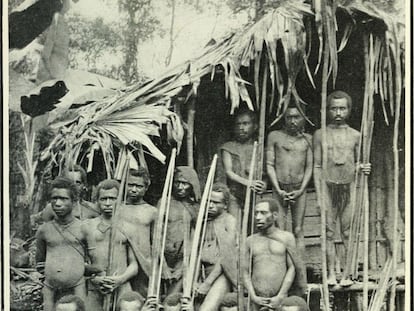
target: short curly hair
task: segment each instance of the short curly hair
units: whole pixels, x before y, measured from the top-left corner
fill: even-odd
[[[53,189],[67,189],[69,192],[72,201],[77,201],[79,196],[78,190],[75,183],[70,179],[66,177],[62,176],[58,176],[51,182],[50,187],[50,196]]]
[[[217,182],[213,184],[212,188],[212,192],[219,192],[223,194],[224,198],[224,202],[227,206],[229,204],[230,200],[230,191],[228,187],[228,186],[223,183],[219,182]]]
[[[352,98],[347,93],[343,91],[338,90],[336,91],[331,92],[327,98],[327,108],[329,108],[333,99],[340,99],[345,98],[347,102],[348,109],[351,110],[352,108]]]
[[[67,295],[62,297],[56,302],[56,306],[58,306],[60,304],[70,304],[74,303],[76,306],[76,311],[85,311],[85,304],[83,300],[79,297],[75,295]]]
[[[149,173],[147,169],[143,167],[139,167],[138,169],[130,169],[129,171],[129,175],[135,177],[139,177],[143,178],[144,182],[147,185],[145,186],[149,186],[151,182]]]

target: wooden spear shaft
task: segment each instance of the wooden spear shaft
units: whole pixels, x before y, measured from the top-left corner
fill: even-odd
[[[167,230],[169,215],[171,199],[173,183],[173,178],[175,163],[176,154],[176,150],[174,147],[173,152],[173,160],[171,160],[170,165],[172,169],[171,172],[171,176],[169,180],[167,195],[167,199],[166,203],[167,205],[165,211],[165,215],[163,221],[164,223],[161,244],[159,264],[158,274],[157,276],[156,291],[157,297],[158,297],[160,290],[162,274],[162,271],[164,259],[164,253],[166,241]]]
[[[173,175],[176,153],[175,147],[172,151],[164,185],[160,204],[157,224],[156,229],[154,236],[154,245],[152,257],[152,268],[151,275],[149,281],[148,294],[148,298],[152,297],[156,297],[158,300],[158,283],[160,262],[162,261],[161,256],[161,251],[163,232],[163,225],[164,225],[169,193],[171,190],[170,186]]]
[[[327,145],[326,122],[327,96],[328,72],[329,52],[329,48],[327,20],[327,14],[326,9],[327,5],[326,1],[322,1],[321,10],[324,38],[323,62],[322,77],[321,102],[321,127],[322,149],[322,169],[320,191],[321,189],[321,197],[319,200],[321,211],[321,241],[322,263],[322,279],[324,310],[326,311],[330,310],[329,295],[329,291],[327,281],[327,252],[326,245],[327,241],[326,236],[326,206],[325,202],[326,192],[327,191],[325,178],[327,166]]]
[[[118,194],[117,201],[112,213],[112,223],[116,219],[118,207],[122,205],[123,199],[123,195],[126,183],[127,183],[127,177],[129,166],[129,160],[127,160],[123,163],[124,165],[121,171],[121,182]],[[110,229],[109,237],[110,236],[108,248],[108,260],[107,273],[112,273],[113,256],[114,254],[115,233],[112,225]],[[109,294],[105,295],[103,309],[106,311],[110,311],[111,305],[114,300],[114,293]],[[126,151],[125,147],[122,151]]]
[[[183,287],[183,298],[192,300],[192,288],[194,284],[195,280],[194,279],[196,266],[198,258],[198,254],[200,238],[202,231],[203,224],[208,202],[210,195],[211,186],[214,180],[214,176],[217,164],[217,155],[215,154],[207,177],[206,184],[202,197],[195,227],[194,232],[188,267],[186,278],[186,287]]]
[[[238,284],[238,310],[243,311],[244,309],[244,288],[242,282],[242,275],[245,267],[250,264],[250,259],[247,263],[245,259],[246,249],[247,231],[248,227],[249,211],[250,209],[252,193],[251,188],[255,174],[256,158],[258,144],[255,140],[253,147],[252,155],[249,172],[249,177],[248,184],[246,188],[246,191],[244,207],[242,222],[241,241],[239,248],[239,261]]]

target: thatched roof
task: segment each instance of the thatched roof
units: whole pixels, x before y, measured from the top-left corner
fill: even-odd
[[[295,88],[296,77],[302,68],[306,69],[307,75],[312,84],[322,60],[322,41],[319,10],[301,1],[286,1],[284,4],[263,16],[260,20],[237,33],[230,34],[219,42],[212,42],[203,49],[198,57],[187,61],[167,71],[158,77],[142,85],[134,85],[123,90],[117,95],[108,99],[91,104],[76,111],[76,117],[54,126],[67,128],[64,132],[78,138],[75,142],[72,138],[72,146],[92,138],[87,132],[92,132],[94,136],[101,136],[102,140],[93,139],[91,145],[101,144],[104,140],[107,147],[101,146],[105,153],[112,149],[108,147],[113,139],[119,143],[124,144],[137,140],[146,146],[161,162],[165,159],[151,142],[149,136],[158,134],[159,124],[168,123],[172,140],[180,142],[182,135],[181,124],[173,113],[168,110],[174,97],[184,92],[187,98],[196,94],[202,77],[208,77],[213,79],[218,68],[224,73],[225,95],[229,100],[232,113],[243,101],[252,109],[258,109],[261,83],[260,74],[265,72],[271,84],[270,105],[276,113],[275,122],[280,119],[292,96],[299,107],[304,103]],[[390,16],[365,1],[363,4],[354,3],[345,7],[340,6],[335,10],[348,16],[346,27],[342,32],[343,36],[336,45],[336,19],[330,17],[330,73],[336,78],[338,52],[345,48],[354,26],[358,23],[367,24],[363,36],[372,65],[364,70],[372,72],[369,76],[376,93],[380,94],[383,102],[384,116],[388,120],[387,111],[395,112],[395,99],[401,96],[402,78],[401,47],[404,43],[403,26]],[[308,61],[310,50],[308,27],[304,25],[307,17],[314,21],[319,32],[319,54],[317,68],[309,68]],[[240,73],[242,67],[253,66],[255,78],[250,82],[246,81]],[[68,139],[68,135],[63,133],[60,139],[55,140],[48,152],[62,150],[63,138]],[[254,99],[247,89],[248,83],[254,85]],[[384,101],[390,102],[390,109],[385,109]],[[282,46],[283,56],[275,54],[281,50],[276,47]],[[136,133],[144,133],[139,138]]]

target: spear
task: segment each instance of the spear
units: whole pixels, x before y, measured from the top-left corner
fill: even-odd
[[[186,275],[186,281],[183,287],[183,299],[189,299],[189,301],[193,301],[192,289],[196,280],[196,267],[198,262],[199,252],[199,247],[200,239],[204,225],[205,225],[205,219],[207,211],[207,207],[211,192],[212,185],[214,181],[214,176],[216,168],[217,162],[217,155],[214,155],[212,163],[207,177],[206,184],[202,197],[195,227],[194,232],[191,250],[189,259],[188,268]]]
[[[163,253],[163,249],[165,246],[166,231],[167,227],[171,193],[176,154],[176,150],[175,147],[172,151],[164,185],[159,208],[158,219],[156,229],[154,236],[154,245],[152,253],[152,272],[149,280],[148,293],[147,298],[157,298],[158,300],[159,295],[162,271]]]
[[[247,264],[250,266],[250,259],[248,264],[245,261],[246,247],[247,231],[251,198],[252,194],[251,187],[255,173],[256,156],[258,144],[255,140],[253,148],[252,156],[250,166],[248,184],[246,190],[244,208],[242,223],[241,237],[241,243],[239,243],[239,260],[238,283],[238,307],[240,311],[244,311],[244,294],[243,285],[241,279],[242,270],[243,271]],[[249,310],[249,305],[247,305],[247,309]]]
[[[129,159],[128,159],[121,164],[123,164],[120,178],[121,182],[117,198],[116,206],[115,204],[112,215],[112,221],[115,219],[118,208],[122,203],[123,199],[123,195],[126,183],[129,166]],[[112,269],[114,250],[114,245],[115,233],[111,225],[109,236],[110,235],[108,250],[108,260],[107,273],[111,273]],[[105,311],[109,311],[112,305],[114,305],[114,292],[105,295],[103,308]],[[126,148],[122,151],[126,153]]]

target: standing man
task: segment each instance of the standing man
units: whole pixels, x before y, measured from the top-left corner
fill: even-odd
[[[172,197],[170,202],[170,206],[164,255],[166,261],[168,273],[168,287],[167,294],[175,293],[182,291],[183,257],[185,248],[189,250],[191,247],[190,240],[190,236],[198,214],[200,196],[201,196],[198,176],[193,168],[186,166],[178,166],[175,170],[172,193]]]
[[[207,224],[203,246],[200,254],[201,258],[201,275],[204,280],[200,283],[196,289],[196,294],[204,298],[199,310],[202,311],[218,310],[219,307],[225,295],[233,289],[237,284],[237,259],[238,254],[237,247],[237,226],[236,219],[226,211],[230,198],[230,192],[226,185],[219,183],[215,183],[212,188],[211,196],[209,202]]]
[[[350,115],[352,107],[352,102],[351,98],[347,93],[340,91],[335,91],[327,97],[327,117],[329,123],[326,128],[327,156],[327,165],[325,173],[322,170],[322,133],[321,129],[317,130],[314,135],[314,181],[319,203],[325,201],[327,225],[326,223],[328,275],[328,284],[332,285],[336,284],[335,265],[335,254],[334,237],[337,219],[339,216],[342,239],[346,249],[347,246],[351,221],[351,203],[355,194],[353,190],[354,186],[356,173],[360,169],[366,175],[370,174],[371,168],[371,163],[359,164],[357,156],[359,152],[360,133],[348,125],[347,121]],[[326,186],[325,196],[322,196],[322,187]],[[327,183],[323,186],[322,182]]]
[[[229,213],[237,218],[239,213],[239,209],[243,207],[246,188],[249,182],[248,178],[253,150],[253,146],[256,132],[258,128],[257,117],[253,111],[247,110],[242,110],[237,113],[235,117],[234,134],[235,140],[227,142],[220,147],[219,154],[221,156],[222,164],[228,186],[232,195],[236,199],[234,203],[229,205]],[[261,180],[254,180],[252,184],[252,190],[259,194],[263,193],[266,189],[266,183]]]
[[[145,168],[141,167],[136,170],[131,169],[127,178],[126,197],[126,202],[119,209],[119,213],[117,213],[117,222],[122,223],[123,228],[123,233],[127,238],[138,262],[139,266],[138,275],[130,282],[134,291],[138,291],[143,297],[147,296],[148,277],[151,275],[151,233],[158,217],[158,212],[155,207],[145,202],[143,198],[150,184],[149,172]]]
[[[96,208],[94,204],[84,199],[86,193],[87,185],[87,176],[85,170],[79,165],[74,165],[64,170],[64,176],[72,180],[75,184],[78,190],[79,198],[75,205],[73,209],[73,216],[81,220],[94,218],[99,216],[100,213],[98,208]],[[33,224],[37,223],[41,223],[49,221],[55,218],[52,206],[49,203],[43,210],[36,214],[31,216],[31,221]]]
[[[294,252],[296,248],[295,239],[292,233],[279,229],[276,225],[278,204],[275,200],[270,199],[258,202],[255,208],[255,216],[256,226],[258,233],[252,235],[247,238],[246,245],[245,263],[249,263],[251,258],[251,276],[249,272],[249,264],[247,264],[243,267],[243,275],[245,286],[249,293],[252,301],[254,310],[260,310],[261,308],[278,309],[283,305],[283,300],[295,289],[300,290],[303,295],[303,284],[296,274]]]
[[[304,241],[303,225],[305,213],[306,201],[306,188],[312,176],[313,161],[312,138],[309,134],[304,133],[304,124],[305,120],[296,106],[289,106],[286,111],[284,116],[285,126],[282,130],[273,131],[268,135],[267,142],[267,157],[266,164],[267,172],[273,187],[275,199],[278,204],[278,224],[281,230],[287,230],[286,221],[289,206],[291,208],[292,222],[292,230],[295,236],[297,245],[303,262],[305,248]],[[306,271],[304,264],[301,271]]]
[[[102,214],[98,217],[87,221],[86,225],[91,235],[96,242],[96,250],[99,266],[104,267],[104,272],[92,279],[88,288],[88,296],[86,302],[87,310],[103,310],[104,301],[105,295],[109,295],[115,292],[119,296],[127,291],[131,291],[129,280],[138,273],[138,264],[127,238],[123,233],[123,222],[113,222],[113,212],[117,201],[119,190],[119,183],[115,180],[108,179],[99,183],[96,190],[97,196],[97,202]],[[110,265],[110,256],[112,256],[112,260]],[[116,300],[112,303],[116,304]]]
[[[85,259],[88,254],[93,266],[97,263],[95,242],[82,222],[73,216],[73,208],[77,199],[77,187],[70,179],[62,177],[58,177],[52,182],[51,189],[51,205],[56,216],[54,220],[45,223],[39,227],[36,236],[37,241],[36,260],[36,266],[39,272],[44,274],[45,278],[43,291],[44,311],[50,311],[54,310],[55,302],[61,297],[68,294],[75,294],[84,300],[86,294],[84,274],[85,270]]]

